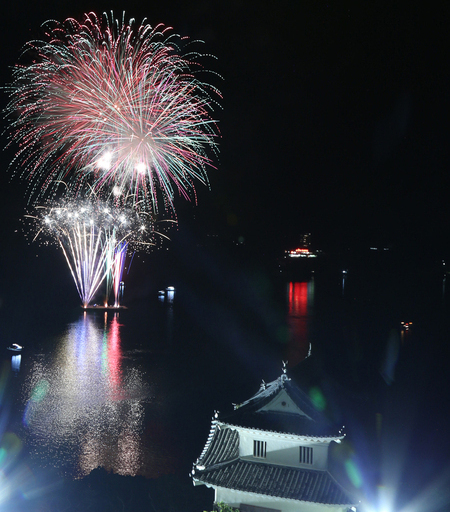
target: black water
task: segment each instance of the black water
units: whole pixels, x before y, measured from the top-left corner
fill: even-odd
[[[346,428],[347,440],[333,452],[333,469],[344,485],[354,485],[360,496],[376,507],[399,508],[421,497],[428,487],[432,497],[425,496],[428,509],[445,510],[448,505],[447,481],[450,446],[447,436],[449,330],[447,321],[450,301],[443,273],[435,269],[376,266],[353,267],[344,275],[338,267],[317,273],[306,281],[292,281],[268,268],[246,266],[243,271],[208,263],[198,261],[198,273],[165,272],[156,283],[143,276],[128,287],[129,308],[118,313],[82,312],[78,307],[61,305],[29,313],[29,318],[16,328],[19,339],[12,339],[15,326],[3,327],[9,342],[17,341],[26,346],[19,360],[6,351],[3,356],[2,389],[2,504],[14,503],[14,510],[208,510],[213,502],[212,490],[193,487],[188,473],[206,441],[213,410],[225,411],[257,391],[262,378],[267,382],[281,375],[282,361],[288,361],[288,374],[308,392],[324,397],[327,415]],[[175,285],[173,301],[157,291]]]

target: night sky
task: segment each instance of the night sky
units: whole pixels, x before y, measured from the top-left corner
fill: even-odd
[[[209,171],[211,190],[198,185],[198,207],[177,200],[180,226],[192,221],[198,229],[232,239],[242,236],[249,245],[282,249],[298,242],[301,233],[311,231],[316,246],[342,248],[354,245],[419,245],[431,247],[444,256],[450,249],[450,210],[448,203],[450,148],[449,106],[450,4],[441,1],[431,7],[417,1],[401,8],[388,2],[290,2],[192,1],[132,2],[52,2],[45,0],[41,2],[9,2],[2,9],[0,77],[3,84],[9,80],[10,68],[18,59],[21,45],[39,35],[39,24],[48,19],[81,18],[82,12],[112,10],[118,15],[125,7],[127,16],[173,26],[176,33],[205,40],[204,50],[218,57],[210,66],[225,79],[217,83],[223,93],[223,111],[217,111],[221,132],[219,169]],[[6,168],[12,153],[2,154],[2,218],[16,219],[25,205],[24,188],[17,179],[10,183]],[[2,227],[2,236],[7,236],[9,227]]]

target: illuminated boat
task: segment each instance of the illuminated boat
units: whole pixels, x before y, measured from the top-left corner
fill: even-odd
[[[284,253],[284,257],[279,260],[279,271],[289,279],[294,280],[301,281],[310,279],[316,270],[322,270],[324,263],[324,253],[320,250],[311,249],[311,233],[306,233],[301,236],[300,245],[293,249],[285,250]]]
[[[15,343],[14,342],[11,346],[7,347],[7,351],[8,350],[15,352],[21,352],[23,348],[23,347]]]
[[[314,273],[317,270],[323,266],[323,255],[322,251],[316,250],[317,251],[312,250],[308,247],[299,247],[292,250],[286,250],[283,258],[280,262],[280,271],[290,279],[299,280],[308,280]]]

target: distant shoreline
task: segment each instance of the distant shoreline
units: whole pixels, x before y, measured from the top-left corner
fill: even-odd
[[[125,306],[107,306],[95,305],[91,305],[85,306],[81,305],[80,307],[84,310],[109,310],[116,311],[120,310],[129,309]]]

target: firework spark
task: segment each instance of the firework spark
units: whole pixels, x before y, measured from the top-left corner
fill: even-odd
[[[171,29],[160,25],[153,28],[144,21],[139,27],[132,18],[129,22],[105,15],[101,19],[92,13],[85,15],[83,24],[69,18],[64,23],[48,22],[44,25],[45,40],[29,42],[25,49],[23,58],[32,57],[32,63],[14,66],[12,83],[8,87],[10,98],[5,114],[11,121],[9,129],[10,143],[16,141],[19,147],[12,164],[30,183],[30,197],[38,199],[54,194],[61,181],[66,181],[74,195],[93,187],[95,193],[122,199],[122,203],[142,201],[148,211],[157,211],[162,198],[165,209],[172,209],[176,192],[187,198],[195,197],[195,180],[207,184],[207,168],[214,167],[213,158],[217,152],[218,122],[211,116],[221,94],[217,89],[200,79],[202,53],[194,52],[182,54],[182,38],[171,33]]]
[[[114,306],[119,307],[120,284],[122,280],[123,271],[127,252],[128,242],[125,241],[118,244],[115,250],[114,257],[114,263],[112,269],[112,276],[114,295]]]
[[[91,200],[66,200],[53,203],[47,206],[37,207],[34,214],[25,216],[31,223],[34,240],[53,241],[62,249],[84,307],[89,304],[105,278],[110,275],[118,272],[119,261],[114,254],[121,252],[124,259],[128,245],[136,249],[146,250],[157,245],[165,235],[155,231],[152,215],[130,208],[118,208],[105,201]]]

